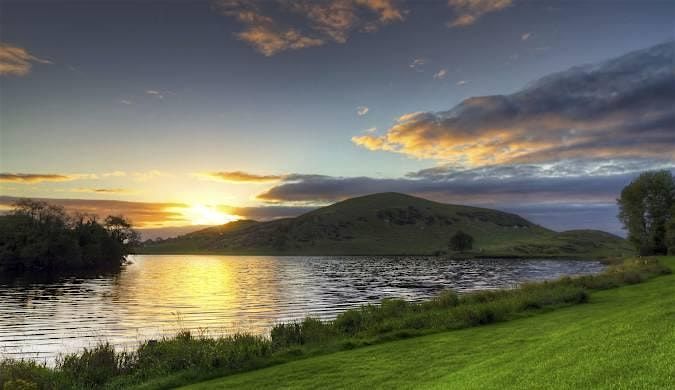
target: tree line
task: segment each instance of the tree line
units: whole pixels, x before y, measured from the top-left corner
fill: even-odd
[[[8,214],[0,217],[0,271],[58,271],[78,269],[107,269],[122,266],[126,257],[140,241],[140,236],[132,227],[130,221],[122,216],[109,216],[100,221],[96,215],[81,213],[67,214],[64,208],[43,202],[24,199],[16,202]]]
[[[671,172],[667,170],[644,172],[624,188],[618,200],[619,212],[619,217],[628,233],[628,239],[634,244],[640,255],[654,255],[675,254],[675,180]]]

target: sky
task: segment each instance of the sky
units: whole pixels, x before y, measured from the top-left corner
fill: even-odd
[[[269,219],[292,216],[342,199],[375,192],[397,191],[445,202],[475,205],[515,212],[552,229],[594,228],[622,234],[614,202],[622,187],[643,170],[675,168],[675,2],[663,0],[627,1],[448,0],[419,2],[390,0],[262,1],[218,0],[0,0],[0,210],[7,210],[18,197],[43,198],[67,208],[100,214],[123,213],[142,228],[221,224],[238,218]]]

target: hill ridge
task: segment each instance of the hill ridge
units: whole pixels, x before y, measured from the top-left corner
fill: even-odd
[[[263,222],[243,220],[201,230],[171,239],[149,243],[142,248],[141,253],[202,253],[284,255],[414,255],[453,254],[448,245],[451,236],[460,230],[474,236],[474,249],[462,256],[595,257],[619,256],[633,252],[624,239],[606,233],[583,230],[558,233],[529,221],[516,214],[485,208],[442,203],[396,192],[384,192],[347,199],[306,213],[296,217]]]

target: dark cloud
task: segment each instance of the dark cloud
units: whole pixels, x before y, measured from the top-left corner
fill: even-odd
[[[516,204],[526,202],[538,203],[552,201],[570,202],[579,200],[613,202],[621,189],[640,172],[650,169],[664,169],[675,170],[675,163],[668,160],[650,159],[633,159],[589,160],[564,160],[553,163],[539,164],[497,165],[461,171],[452,166],[441,166],[410,173],[404,178],[387,179],[364,177],[337,177],[318,175],[290,175],[281,183],[258,195],[259,199],[270,202],[296,202],[319,204],[372,193],[393,191],[418,195],[441,201],[478,204]]]
[[[619,160],[614,161],[596,160],[561,161],[556,164],[496,166],[461,171],[448,167],[438,167],[411,173],[404,178],[386,179],[363,177],[335,177],[315,175],[296,175],[293,180],[277,185],[258,195],[259,199],[270,202],[295,202],[299,204],[325,204],[356,196],[380,192],[400,192],[441,202],[482,206],[515,212],[535,222],[557,230],[592,228],[604,230],[617,234],[623,233],[616,218],[615,200],[623,187],[629,183],[644,169],[668,169],[675,173],[675,164],[666,160]]]
[[[484,96],[469,98],[450,110],[442,112],[420,112],[403,115],[384,135],[364,135],[353,137],[355,143],[372,150],[392,151],[420,158],[430,158],[466,167],[511,163],[536,163],[569,159],[590,158],[645,157],[675,159],[675,42],[670,42],[594,65],[576,67],[538,80],[519,92],[509,95]]]

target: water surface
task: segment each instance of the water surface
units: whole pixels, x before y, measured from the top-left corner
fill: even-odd
[[[131,257],[132,263],[118,273],[82,277],[62,277],[39,281],[25,279],[4,281],[0,277],[0,355],[44,359],[50,363],[60,353],[79,350],[103,339],[123,348],[133,348],[139,341],[173,333],[179,328],[195,329],[206,328],[211,335],[228,334],[239,331],[264,334],[277,322],[298,319],[310,315],[328,319],[347,309],[368,303],[375,303],[386,297],[398,297],[413,301],[428,298],[446,287],[461,292],[484,289],[512,287],[522,282],[557,278],[561,276],[594,273],[604,269],[600,262],[560,260],[456,260],[431,257],[284,257],[264,256],[142,255]]]

